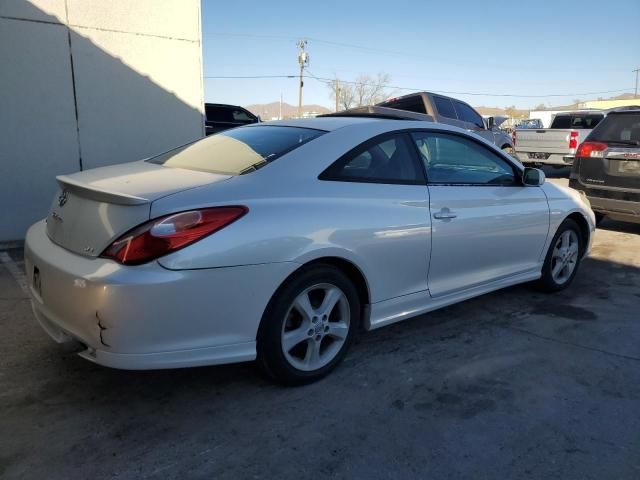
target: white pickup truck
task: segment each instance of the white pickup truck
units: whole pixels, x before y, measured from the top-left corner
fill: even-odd
[[[578,146],[598,123],[604,118],[606,112],[599,110],[582,111],[558,113],[554,118],[549,129],[515,129],[514,134],[515,154],[523,164],[536,166],[545,165],[551,165],[559,168],[572,165]]]

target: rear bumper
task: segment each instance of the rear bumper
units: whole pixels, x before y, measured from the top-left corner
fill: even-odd
[[[255,358],[255,344],[257,329],[264,310],[273,292],[298,265],[290,262],[200,270],[167,270],[155,262],[134,267],[121,265],[108,259],[83,257],[70,252],[51,242],[46,234],[44,222],[38,222],[28,231],[25,243],[25,266],[34,313],[38,321],[54,340],[61,342],[76,340],[86,347],[80,355],[93,362],[114,368],[137,369],[174,368],[246,361]]]
[[[549,165],[562,166],[569,166],[573,164],[574,159],[573,155],[556,154],[552,154],[546,159],[537,159],[529,157],[529,152],[516,152],[516,154],[521,163],[532,163]]]
[[[583,186],[577,179],[571,178],[569,184],[570,187],[583,192],[588,199],[594,212],[602,214],[614,220],[636,223],[640,223],[640,201],[634,201],[622,200],[618,198],[605,198],[604,193],[614,197],[615,191],[609,191],[605,189],[594,189]]]

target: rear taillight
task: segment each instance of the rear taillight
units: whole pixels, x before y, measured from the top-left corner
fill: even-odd
[[[579,132],[575,131],[571,131],[569,137],[569,147],[570,149],[574,149],[578,147],[578,138]]]
[[[604,151],[608,148],[607,144],[598,142],[583,142],[578,148],[576,155],[576,157],[583,158],[602,158],[604,154]]]
[[[102,253],[102,257],[109,258],[126,265],[133,265],[142,264],[185,247],[221,229],[237,220],[248,212],[248,208],[244,206],[226,206],[187,211],[164,216],[147,222],[129,231],[116,240]]]

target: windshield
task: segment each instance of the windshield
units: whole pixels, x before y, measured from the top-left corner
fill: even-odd
[[[589,136],[590,141],[608,142],[612,143],[619,142],[640,143],[640,113],[633,113],[610,114],[605,121],[600,124]]]
[[[319,130],[295,127],[262,125],[253,127],[244,127],[228,130],[205,138],[190,144],[182,146],[146,161],[169,167],[235,175],[247,173],[258,168],[324,133]]]

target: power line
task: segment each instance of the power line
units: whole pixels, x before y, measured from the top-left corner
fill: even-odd
[[[416,91],[423,91],[427,90],[436,93],[459,95],[479,96],[500,97],[527,98],[564,97],[574,96],[575,97],[600,94],[630,92],[633,91],[633,88],[627,88],[602,91],[571,93],[567,93],[561,94],[557,93],[537,95],[529,95],[505,93],[471,92],[454,91],[431,89],[423,87],[406,87],[391,85],[387,85],[386,87],[397,90]],[[259,79],[282,78],[291,79],[298,78],[298,75],[245,75],[241,76],[204,76],[205,79]],[[335,78],[319,77],[312,74],[308,69],[304,69],[310,77],[318,81],[330,84],[335,82]],[[361,82],[342,80],[341,78],[340,83],[345,84],[358,84]]]
[[[461,95],[480,96],[506,97],[527,98],[565,97],[574,96],[581,96],[611,93],[627,92],[633,90],[629,88],[594,92],[586,92],[563,94],[526,95],[518,94],[498,94],[482,92],[467,92],[440,90],[420,88],[405,87],[390,85],[386,85],[387,88],[399,90],[416,91],[423,91],[427,90],[436,93]],[[311,78],[324,83],[331,84],[335,82],[335,78],[318,77],[314,75],[307,69],[307,72]],[[340,80],[341,83],[352,84],[359,84],[362,82]]]
[[[244,76],[204,76],[203,79],[257,79],[278,78],[296,78],[296,75],[246,75]]]
[[[340,47],[352,48],[360,50],[391,55],[399,55],[408,56],[407,52],[394,51],[390,50],[380,49],[355,44],[339,42],[312,37],[304,36],[308,40],[317,43]],[[294,37],[281,35],[270,35],[246,33],[218,32],[212,31],[214,32],[204,32],[204,35],[229,36],[240,37],[289,41],[298,40]]]

